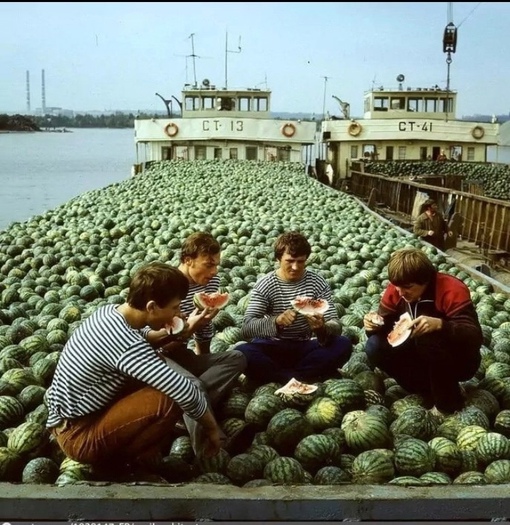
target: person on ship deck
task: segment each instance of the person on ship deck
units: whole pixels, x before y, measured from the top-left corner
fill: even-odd
[[[231,391],[240,375],[246,369],[246,359],[241,352],[234,350],[211,354],[210,349],[211,340],[214,334],[213,320],[220,311],[216,308],[205,308],[200,311],[194,304],[195,293],[213,294],[219,291],[220,282],[218,271],[221,255],[221,248],[218,242],[210,233],[198,231],[192,234],[185,239],[181,247],[179,270],[184,274],[189,284],[189,290],[180,306],[181,313],[187,318],[184,330],[178,334],[177,338],[169,338],[165,329],[156,331],[148,327],[142,331],[148,341],[160,354],[169,366],[192,381],[207,394],[210,409],[218,406]],[[193,449],[198,457],[204,453],[202,447],[205,442],[203,438],[203,428],[192,418],[184,414],[184,424],[190,435]],[[222,441],[231,454],[238,451],[244,438],[243,433],[249,431],[241,429],[227,441],[225,434],[221,431]]]
[[[388,276],[390,283],[383,293],[378,310],[384,321],[383,325],[376,324],[370,314],[364,316],[364,325],[368,338],[365,350],[371,365],[380,369],[396,380],[405,390],[423,396],[425,407],[450,413],[461,409],[465,404],[459,382],[471,379],[479,368],[481,360],[480,350],[483,342],[483,334],[468,287],[456,277],[438,272],[422,250],[413,247],[398,250],[391,255],[388,265]],[[410,337],[397,346],[390,345],[387,338],[402,314],[407,313],[411,316]]]
[[[325,279],[317,273],[306,268],[307,260],[311,252],[311,247],[307,239],[300,232],[290,231],[280,235],[275,242],[274,251],[275,258],[278,262],[278,268],[259,278],[252,290],[242,327],[243,336],[248,342],[236,347],[247,358],[247,369],[245,373],[248,378],[260,383],[277,382],[285,384],[293,378],[306,383],[338,375],[337,369],[346,363],[352,353],[352,345],[349,339],[341,334],[342,328],[332,301],[332,295],[330,287]],[[316,313],[309,315],[299,314],[290,304],[297,297],[309,297],[326,301],[330,307],[323,313]]]
[[[202,389],[187,377],[166,364],[147,341],[141,331],[147,326],[154,330],[161,330],[176,316],[180,314],[180,303],[187,295],[189,288],[188,279],[180,270],[156,260],[139,268],[132,277],[126,301],[121,305],[109,304],[101,307],[91,314],[70,337],[63,349],[47,394],[48,417],[47,424],[65,455],[77,461],[90,464],[97,468],[130,465],[134,468],[158,468],[174,436],[175,425],[183,412],[203,428],[203,451],[206,456],[217,455],[221,445],[221,432]]]

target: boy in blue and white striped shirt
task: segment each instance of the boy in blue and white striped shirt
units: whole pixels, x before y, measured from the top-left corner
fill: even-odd
[[[248,364],[246,373],[247,377],[259,382],[277,382],[285,384],[292,378],[305,382],[312,382],[334,376],[339,368],[346,363],[352,353],[352,345],[349,339],[341,335],[341,325],[332,301],[331,289],[323,277],[305,267],[312,248],[307,239],[299,232],[285,232],[277,238],[274,249],[275,257],[280,267],[260,278],[253,288],[243,323],[243,337],[250,342],[236,347],[245,355]],[[302,315],[296,312],[289,304],[298,296],[304,296],[326,300],[330,306],[324,314]]]
[[[221,432],[207,402],[206,396],[196,384],[166,364],[144,337],[142,329],[147,326],[158,331],[180,313],[180,303],[190,289],[187,278],[177,269],[161,262],[152,262],[140,268],[133,276],[126,302],[120,305],[107,305],[99,308],[76,329],[62,351],[47,398],[49,413],[47,423],[65,454],[71,458],[84,463],[97,464],[114,461],[152,465],[171,443],[175,424],[183,412],[203,427],[205,455],[217,454],[221,444]],[[139,383],[139,387],[126,393],[133,379]]]
[[[218,292],[219,286],[218,267],[220,263],[220,245],[210,233],[198,231],[186,238],[181,247],[179,270],[186,276],[189,284],[189,290],[179,307],[187,322],[185,330],[179,334],[179,340],[167,343],[167,334],[165,330],[155,331],[146,328],[144,335],[153,347],[161,351],[167,364],[192,380],[206,393],[211,406],[215,407],[231,392],[240,374],[246,369],[246,360],[242,353],[235,350],[210,354],[210,343],[215,331],[212,322],[219,309],[205,309],[199,312],[193,301],[195,293],[202,292],[209,293]],[[203,428],[192,418],[185,414],[184,422],[189,433],[195,454],[199,457],[203,452]],[[235,443],[232,438],[226,446],[230,452],[235,452]],[[188,342],[193,337],[194,350],[188,347]],[[226,442],[226,436],[222,433],[222,440]],[[241,440],[240,435],[235,440]]]

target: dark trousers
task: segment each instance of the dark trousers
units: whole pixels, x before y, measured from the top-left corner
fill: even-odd
[[[287,340],[254,339],[252,342],[243,344],[236,347],[237,350],[243,353],[247,361],[247,369],[245,373],[248,378],[264,383],[273,382],[286,383],[293,378],[305,382],[310,382],[334,376],[336,371],[346,363],[350,357],[352,350],[352,342],[344,336],[334,336],[327,345],[321,346],[316,339],[303,341]]]
[[[474,376],[480,364],[481,359],[479,349],[475,348],[451,349],[435,334],[422,336],[418,339],[410,339],[401,345],[393,347],[387,342],[386,337],[377,334],[369,337],[365,347],[370,364],[381,369],[394,379],[408,392],[421,395],[439,409],[449,412],[453,412],[462,408],[464,404],[459,382],[468,380]]]

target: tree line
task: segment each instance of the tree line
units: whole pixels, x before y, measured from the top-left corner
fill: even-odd
[[[112,114],[106,115],[77,114],[73,116],[56,115],[34,116],[0,114],[0,130],[9,131],[39,131],[47,129],[64,128],[133,128],[135,118],[145,119],[148,118],[158,118],[158,115],[141,113],[136,115],[129,113],[116,112]]]

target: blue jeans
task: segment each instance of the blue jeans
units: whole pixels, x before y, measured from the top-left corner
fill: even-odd
[[[263,383],[274,382],[286,384],[292,378],[305,382],[310,382],[334,376],[339,368],[343,366],[349,359],[352,351],[352,342],[345,336],[334,336],[327,345],[321,346],[317,339],[303,340],[287,340],[283,339],[277,340],[257,338],[248,343],[236,346],[236,350],[242,352],[246,358],[247,362],[246,377]]]

